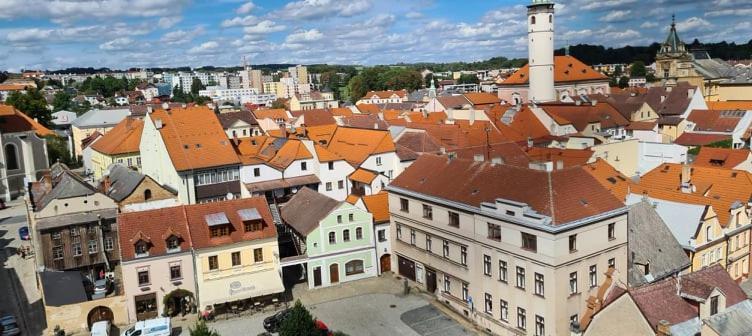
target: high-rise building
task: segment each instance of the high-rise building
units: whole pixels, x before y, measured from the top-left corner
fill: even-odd
[[[309,82],[308,74],[306,66],[298,65],[294,67],[289,67],[288,70],[290,77],[296,79],[299,84],[308,84]]]
[[[528,6],[528,35],[529,57],[529,83],[530,87],[529,96],[530,100],[536,102],[547,102],[556,100],[556,94],[554,88],[554,2],[550,0],[533,0],[532,4]]]

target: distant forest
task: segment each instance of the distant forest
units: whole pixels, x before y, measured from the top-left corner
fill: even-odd
[[[655,60],[655,56],[660,48],[660,43],[654,43],[649,46],[627,46],[619,48],[608,48],[598,45],[578,44],[580,45],[570,46],[569,54],[589,65],[621,63],[631,63],[635,61],[641,61],[647,64],[652,64]],[[726,60],[745,60],[752,59],[752,40],[745,44],[728,43],[724,41],[716,43],[702,43],[695,39],[692,43],[687,45],[689,50],[704,50],[708,52],[711,57]],[[563,48],[555,50],[555,55],[564,55],[566,51]]]

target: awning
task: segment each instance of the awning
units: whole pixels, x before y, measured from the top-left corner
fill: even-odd
[[[248,221],[262,219],[261,215],[260,214],[256,208],[252,208],[248,209],[242,209],[237,211],[238,214],[242,221]]]
[[[268,181],[252,183],[245,184],[248,191],[252,193],[257,192],[295,187],[303,186],[311,184],[316,184],[320,183],[319,178],[314,175],[305,175],[307,176],[302,176]]]
[[[243,273],[238,275],[205,280],[199,292],[199,302],[201,306],[219,304],[280,293],[284,292],[284,286],[279,272],[275,268],[270,268],[264,271]]]

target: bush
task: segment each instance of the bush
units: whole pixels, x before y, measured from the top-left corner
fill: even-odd
[[[212,330],[207,326],[205,321],[201,320],[198,320],[195,325],[194,328],[189,328],[189,332],[190,336],[221,336],[214,330]]]

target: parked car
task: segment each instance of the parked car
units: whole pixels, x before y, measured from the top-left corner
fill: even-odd
[[[275,314],[264,319],[263,324],[264,329],[269,332],[273,333],[278,332],[280,327],[282,323],[289,315],[291,309],[286,309],[275,313]]]
[[[93,336],[110,336],[111,325],[110,321],[105,320],[103,321],[99,321],[94,323],[91,328],[91,332],[90,335]]]
[[[172,332],[171,323],[170,318],[166,317],[156,318],[143,321],[139,321],[132,327],[128,329],[123,332],[122,336],[170,336]]]
[[[97,299],[106,297],[106,295],[110,293],[112,288],[112,282],[107,278],[98,280],[94,282],[92,299]]]
[[[16,319],[13,315],[3,315],[0,319],[0,328],[1,332],[0,335],[5,336],[13,336],[20,335],[21,332]]]
[[[25,226],[22,227],[18,229],[19,236],[21,240],[30,240],[29,227]]]

